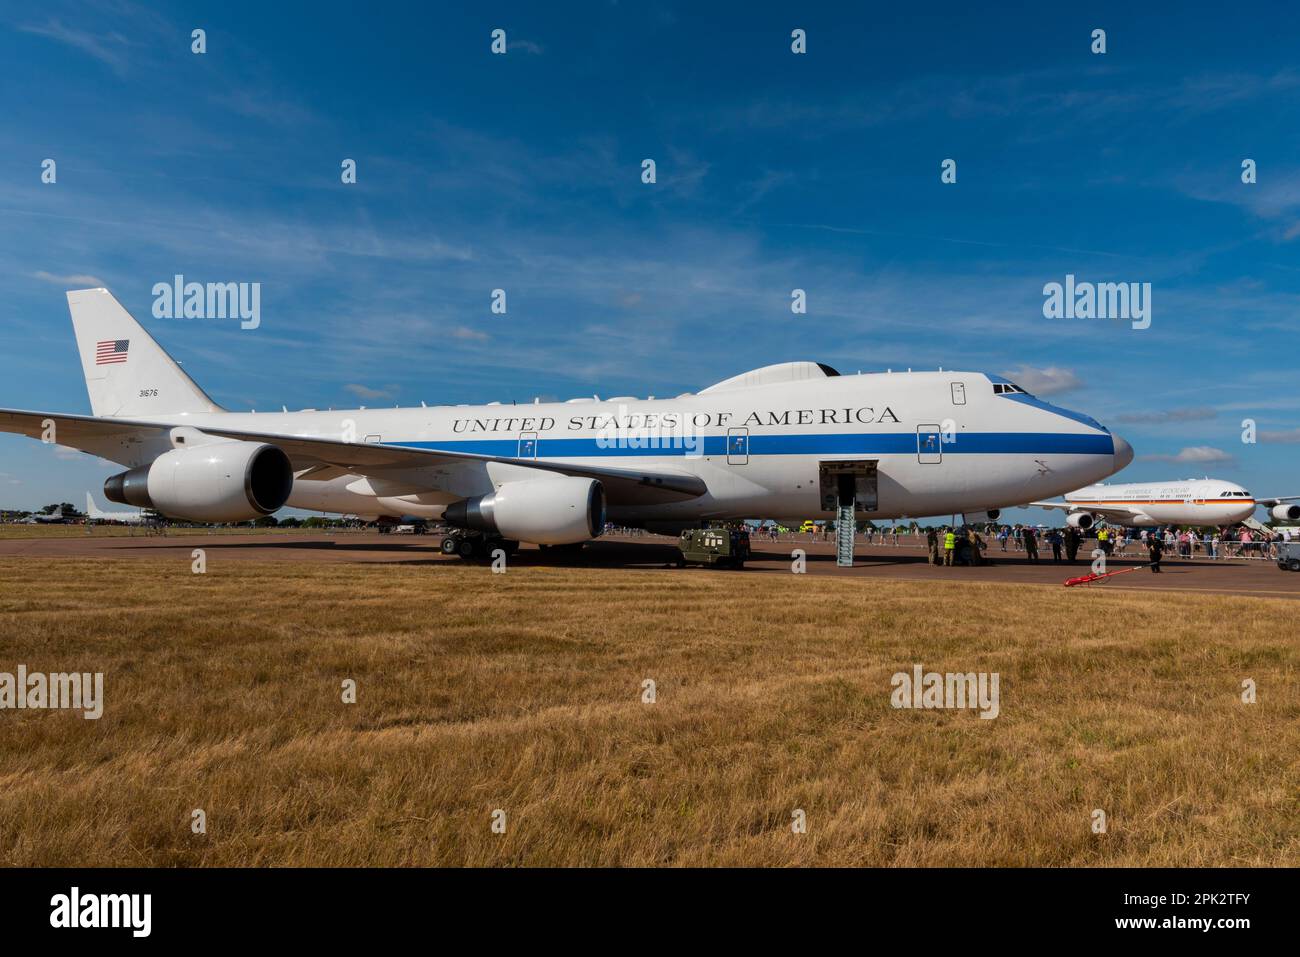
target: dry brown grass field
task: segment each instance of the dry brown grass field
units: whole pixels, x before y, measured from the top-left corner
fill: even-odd
[[[1270,599],[959,583],[928,584],[734,573],[521,568],[496,576],[486,566],[215,562],[200,576],[186,562],[1,559],[0,564],[0,670],[104,671],[106,711],[98,722],[68,712],[0,711],[0,864],[30,865],[1295,865],[1300,863],[1300,679],[1294,603]],[[1001,716],[983,721],[973,712],[893,710],[889,678],[919,663],[935,671],[997,671],[1001,677]],[[358,703],[342,703],[341,682],[356,679]],[[807,834],[791,833],[792,810],[806,811]],[[207,834],[190,832],[194,808],[206,811]],[[1257,682],[1258,703],[1241,702],[1244,678]],[[1090,830],[1095,808],[1109,815],[1107,834]],[[506,833],[492,833],[493,809],[506,811]],[[656,681],[656,703],[641,702],[644,679]]]

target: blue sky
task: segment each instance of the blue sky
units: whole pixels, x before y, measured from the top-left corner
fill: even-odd
[[[688,391],[767,362],[811,358],[847,371],[955,367],[1004,373],[1055,402],[1093,414],[1128,437],[1140,457],[1121,477],[1136,480],[1216,474],[1268,495],[1300,489],[1300,368],[1300,14],[1295,6],[1081,4],[905,5],[615,3],[424,5],[173,4],[164,9],[114,0],[7,8],[0,21],[0,349],[9,359],[0,406],[88,412],[63,290],[105,283],[216,400],[232,410],[458,402]],[[0,506],[25,507],[81,498],[115,469],[84,456],[0,435]],[[190,280],[261,282],[261,328],[220,320],[153,320],[151,286],[180,273]],[[1043,318],[1043,286],[1070,273],[1084,280],[1152,283],[1153,325]],[[808,315],[790,313],[790,289],[807,289]],[[1264,440],[1243,445],[1240,421],[1253,417]],[[490,313],[491,289],[507,290],[508,314]],[[490,32],[506,29],[509,53],[490,54]],[[807,30],[808,54],[790,53],[793,28]],[[357,184],[340,183],[342,159],[358,161]],[[58,183],[41,184],[40,162],[56,159]],[[943,159],[957,160],[957,184],[939,182]],[[194,27],[207,30],[207,53],[189,52]],[[1090,53],[1092,29],[1107,30],[1107,53]],[[642,159],[656,159],[658,183],[640,182]],[[1256,160],[1259,183],[1241,183],[1242,159]]]

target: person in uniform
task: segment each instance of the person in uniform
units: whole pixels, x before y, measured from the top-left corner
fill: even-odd
[[[1048,540],[1051,546],[1054,563],[1061,563],[1062,559],[1062,535],[1058,529],[1053,528],[1048,534]]]
[[[1067,560],[1071,563],[1076,562],[1078,549],[1081,541],[1081,536],[1078,530],[1072,526],[1068,526],[1065,532],[1064,540],[1066,556]]]
[[[1153,573],[1161,573],[1160,564],[1163,552],[1164,546],[1160,536],[1155,534],[1148,536],[1148,552],[1151,565],[1150,566]]]
[[[926,539],[929,559],[929,563],[933,565],[940,565],[940,558],[938,552],[938,538],[935,528],[927,528]]]
[[[944,566],[953,566],[956,541],[956,537],[954,533],[951,529],[947,529],[944,536]]]
[[[1036,530],[1027,525],[1023,530],[1023,539],[1028,560],[1032,562],[1038,561],[1037,542]]]

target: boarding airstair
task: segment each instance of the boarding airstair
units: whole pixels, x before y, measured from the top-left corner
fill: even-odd
[[[854,506],[854,500],[850,499],[846,502],[841,498],[838,502],[836,524],[836,550],[837,566],[846,567],[852,567],[854,560],[855,530],[856,526]]]

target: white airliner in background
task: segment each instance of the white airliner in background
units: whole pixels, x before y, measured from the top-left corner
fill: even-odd
[[[1269,509],[1271,517],[1279,522],[1300,520],[1300,505],[1284,504],[1298,500],[1300,496],[1259,499],[1236,483],[1206,477],[1199,480],[1148,483],[1096,484],[1066,494],[1064,502],[1035,501],[1029,504],[1047,509],[1065,509],[1067,523],[1082,529],[1091,528],[1100,517],[1111,524],[1129,526],[1188,525],[1195,526],[1216,526],[1236,524],[1250,519],[1258,505]]]
[[[973,372],[890,373],[844,376],[817,362],[792,362],[769,366],[672,399],[580,399],[556,403],[252,413],[229,413],[212,401],[104,288],[67,293],[93,415],[0,409],[0,429],[52,440],[126,466],[104,484],[108,499],[192,521],[238,522],[292,507],[368,517],[415,515],[467,530],[460,554],[474,554],[493,541],[571,545],[600,535],[606,521],[669,532],[710,520],[767,517],[787,523],[852,505],[859,520],[965,513],[970,521],[993,519],[999,508],[1064,493],[1113,474],[1132,460],[1132,448],[1093,419],[1040,401],[1001,377]]]
[[[62,524],[68,521],[69,516],[65,515],[64,510],[61,505],[53,512],[48,514],[35,513],[31,515],[27,518],[20,521],[19,524]]]
[[[155,517],[144,511],[102,511],[96,506],[91,492],[86,492],[86,511],[87,521],[115,522],[126,524],[150,524],[156,521]]]

